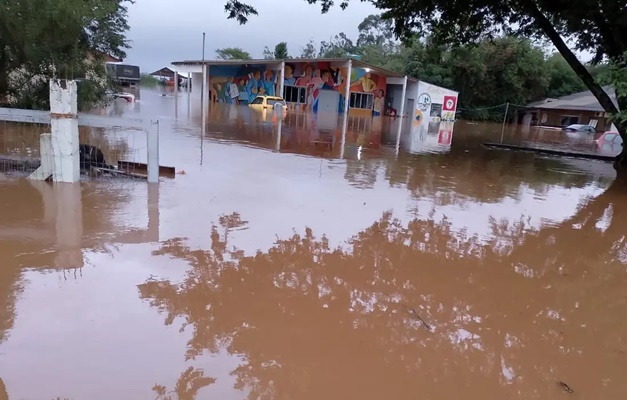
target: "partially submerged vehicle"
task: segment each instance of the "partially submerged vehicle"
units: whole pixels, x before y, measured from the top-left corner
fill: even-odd
[[[596,128],[590,125],[578,124],[573,124],[563,128],[564,131],[569,132],[578,132],[593,133],[597,133]]]
[[[272,109],[276,111],[282,109],[283,114],[287,114],[287,103],[282,97],[274,96],[260,95],[255,97],[253,101],[249,104],[249,107],[256,110]]]

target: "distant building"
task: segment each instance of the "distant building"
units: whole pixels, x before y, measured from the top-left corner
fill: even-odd
[[[187,82],[188,78],[186,74],[182,74],[177,71],[169,67],[165,67],[151,73],[150,75],[158,79],[168,86],[173,86],[174,84],[175,78],[178,79],[179,85],[181,87],[187,86]]]
[[[554,99],[550,98],[540,101],[530,103],[527,110],[519,114],[519,122],[525,125],[537,125],[555,127],[562,127],[574,124],[586,124],[595,126],[598,131],[610,130],[612,125],[606,112],[594,96],[589,90]],[[609,86],[602,88],[610,97],[614,104],[618,107],[616,100],[616,94],[614,89]]]

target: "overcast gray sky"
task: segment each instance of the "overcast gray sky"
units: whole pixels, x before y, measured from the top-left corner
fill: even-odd
[[[379,13],[371,4],[353,0],[344,12],[337,6],[328,13],[323,15],[320,12],[320,5],[310,5],[304,0],[279,1],[275,0],[246,0],[257,8],[259,16],[252,16],[247,24],[242,26],[233,20],[227,20],[227,15],[224,11],[225,0],[137,0],[129,9],[129,21],[131,28],[128,37],[132,42],[132,46],[125,61],[140,66],[142,71],[148,73],[167,65],[172,61],[190,59],[200,59],[202,55],[202,32],[206,32],[206,58],[215,58],[215,49],[226,47],[239,47],[251,53],[252,56],[261,58],[264,46],[274,47],[278,42],[286,41],[291,55],[299,55],[303,46],[311,39],[318,43],[340,32],[344,32],[355,40],[357,36],[357,26],[367,15]]]

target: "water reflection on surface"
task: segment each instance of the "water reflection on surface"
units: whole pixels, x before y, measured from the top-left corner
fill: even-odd
[[[161,119],[162,162],[187,172],[157,186],[133,181],[94,181],[75,186],[39,184],[11,177],[0,178],[0,376],[10,399],[67,397],[76,399],[145,398],[176,399],[375,398],[488,398],[557,399],[568,394],[558,382],[566,382],[578,398],[622,398],[627,391],[623,376],[627,368],[626,315],[627,251],[624,226],[627,185],[615,181],[611,164],[579,160],[548,158],[514,152],[485,150],[480,143],[500,140],[501,126],[462,123],[413,130],[401,121],[288,114],[284,119],[242,108],[214,106],[205,116],[185,94],[175,98],[144,91],[137,105],[108,109],[113,115]],[[531,140],[515,129],[504,136],[510,140]]]

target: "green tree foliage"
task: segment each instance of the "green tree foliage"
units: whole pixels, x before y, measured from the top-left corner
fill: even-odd
[[[288,52],[287,43],[285,42],[280,42],[275,46],[274,53],[274,58],[279,60],[286,59],[290,58]]]
[[[263,58],[266,59],[274,59],[274,52],[267,46],[265,46],[263,52]]]
[[[319,56],[321,58],[337,58],[346,57],[357,52],[358,48],[350,38],[343,32],[342,32],[330,38],[329,41],[322,41],[320,45]]]
[[[308,59],[315,58],[317,54],[316,46],[314,41],[312,40],[314,39],[310,39],[309,41],[302,49],[300,57],[303,58]]]
[[[251,55],[246,51],[238,47],[226,47],[228,48],[217,49],[216,54],[217,58],[223,60],[233,60],[235,59],[248,60],[252,59]]]
[[[79,106],[83,108],[104,99],[108,83],[104,66],[104,55],[109,54],[123,59],[126,55],[124,50],[130,47],[125,36],[128,27],[126,5],[133,0],[0,0],[0,75],[0,96],[7,96],[13,105],[43,108],[48,108],[48,81],[52,78],[63,78],[82,79],[79,88]]]
[[[583,82],[571,68],[561,54],[555,53],[548,57],[545,63],[549,81],[546,93],[546,97],[555,98],[567,95],[573,93],[586,90],[586,88]]]
[[[287,42],[279,42],[275,47],[273,52],[268,46],[265,46],[263,52],[263,59],[273,59],[282,60],[290,58],[288,53]]]

